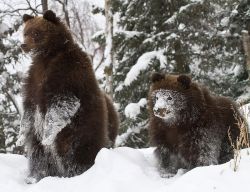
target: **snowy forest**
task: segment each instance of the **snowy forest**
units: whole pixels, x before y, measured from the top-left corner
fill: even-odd
[[[148,125],[147,102],[150,75],[154,71],[179,74],[183,73],[191,75],[194,80],[209,87],[209,89],[217,94],[230,97],[239,103],[244,104],[248,103],[250,99],[249,72],[250,68],[250,0],[214,0],[210,1],[194,0],[167,1],[139,0],[128,1],[120,0],[72,1],[68,0],[42,1],[21,0],[17,1],[8,0],[1,3],[0,14],[0,87],[1,91],[0,120],[0,152],[6,153],[21,153],[22,149],[18,148],[15,144],[19,130],[20,117],[22,113],[21,96],[22,81],[29,66],[30,58],[22,53],[20,46],[22,39],[22,15],[25,13],[33,15],[40,15],[47,9],[55,10],[59,16],[63,19],[72,32],[76,41],[90,56],[93,62],[93,66],[100,85],[113,99],[120,114],[121,123],[116,146],[127,146],[137,148],[145,147],[149,145],[147,130]]]
[[[241,150],[236,147],[237,154],[234,160],[222,165],[198,168],[182,177],[183,173],[180,169],[172,179],[161,178],[156,171],[156,161],[150,143],[148,133],[149,122],[148,103],[148,94],[152,72],[158,72],[168,74],[187,74],[196,82],[206,86],[212,92],[218,95],[229,97],[242,107],[246,119],[250,124],[250,0],[119,0],[7,0],[0,2],[0,168],[4,172],[0,175],[0,191],[11,191],[12,187],[16,187],[16,191],[62,191],[81,191],[83,185],[88,186],[85,191],[105,191],[109,192],[126,191],[166,191],[166,185],[170,191],[227,191],[246,190],[245,186],[249,186],[250,155],[247,149]],[[23,147],[16,144],[20,128],[20,120],[23,113],[22,99],[23,89],[23,81],[31,64],[31,57],[22,51],[21,46],[23,39],[23,15],[42,16],[46,10],[53,10],[71,31],[75,42],[89,55],[99,86],[112,98],[120,117],[120,126],[114,150],[102,149],[97,155],[94,167],[82,175],[71,180],[52,178],[45,178],[35,186],[29,188],[23,184],[23,174],[28,169]],[[237,176],[227,168],[240,171]],[[10,182],[6,186],[2,181]],[[239,161],[242,165],[240,170]],[[196,184],[192,185],[195,179]],[[110,175],[106,176],[107,171]]]

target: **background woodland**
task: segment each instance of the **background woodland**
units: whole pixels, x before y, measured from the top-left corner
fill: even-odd
[[[207,86],[217,94],[227,96],[241,104],[250,103],[250,0],[157,0],[98,0],[94,1],[80,0],[75,1],[71,0],[17,0],[19,1],[9,0],[0,3],[0,146],[0,153],[21,153],[22,151],[15,143],[18,135],[20,119],[22,113],[21,96],[22,81],[30,64],[30,57],[22,53],[20,46],[22,39],[22,14],[41,15],[44,11],[49,9],[54,10],[71,30],[76,41],[84,51],[88,52],[93,62],[93,67],[101,87],[112,97],[120,114],[121,124],[116,145],[139,148],[149,146],[147,135],[148,120],[147,105],[147,97],[150,81],[150,74],[154,71],[178,74],[182,73],[189,74],[194,80]]]

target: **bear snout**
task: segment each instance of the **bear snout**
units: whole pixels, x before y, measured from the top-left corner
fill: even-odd
[[[168,113],[169,115],[170,111],[170,110],[165,109],[167,108],[156,108],[158,109],[154,109],[154,114],[159,117],[159,116],[163,118],[167,116]]]

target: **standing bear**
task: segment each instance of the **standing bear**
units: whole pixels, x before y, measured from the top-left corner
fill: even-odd
[[[91,62],[87,54],[80,49],[78,45],[74,42],[70,32],[67,28],[53,12],[49,10],[44,13],[43,17],[35,17],[24,14],[23,19],[25,24],[24,31],[24,42],[21,46],[24,52],[32,54],[32,63],[24,83],[24,113],[21,122],[21,128],[18,143],[25,145],[29,160],[29,175],[26,182],[36,182],[47,176],[57,176],[68,177],[80,174],[93,165],[96,155],[101,148],[114,144],[116,137],[119,123],[118,119],[118,115],[109,97],[100,90],[92,68]]]
[[[188,169],[188,170],[198,166],[203,166],[207,165],[224,163],[233,158],[233,150],[228,135],[228,130],[230,129],[231,138],[234,142],[239,135],[240,129],[238,122],[239,120],[244,122],[243,118],[239,112],[235,103],[227,98],[213,95],[204,87],[191,81],[190,77],[183,75],[165,75],[155,72],[152,76],[152,83],[150,89],[148,98],[149,102],[150,124],[149,129],[151,141],[156,147],[155,154],[158,159],[161,173],[175,174],[179,168]]]

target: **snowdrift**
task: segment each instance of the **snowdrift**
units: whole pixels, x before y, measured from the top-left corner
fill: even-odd
[[[238,171],[234,172],[232,167],[233,161],[220,165],[196,168],[184,174],[179,172],[175,177],[169,178],[161,178],[157,171],[157,164],[153,154],[153,148],[143,149],[135,149],[124,147],[113,149],[102,149],[98,154],[96,158],[95,165],[83,174],[75,177],[69,178],[48,177],[35,184],[27,185],[24,180],[27,175],[27,160],[24,156],[9,154],[0,154],[0,188],[1,192],[75,192],[83,191],[92,192],[141,192],[139,191],[148,192],[209,192],[213,191],[224,192],[248,191],[250,179],[250,155],[248,155],[248,149],[242,150],[242,157]]]

